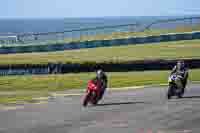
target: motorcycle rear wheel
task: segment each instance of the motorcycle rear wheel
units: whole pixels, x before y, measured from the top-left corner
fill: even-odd
[[[94,105],[97,105],[99,100],[98,96],[95,94],[93,94],[93,98],[94,98],[92,101],[93,106]]]
[[[182,90],[177,96],[179,97],[177,98],[182,98],[184,94],[184,92]]]
[[[178,94],[178,98],[182,98],[183,97],[182,94]]]

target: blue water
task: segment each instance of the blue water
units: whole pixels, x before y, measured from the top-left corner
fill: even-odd
[[[58,19],[25,19],[0,19],[0,33],[16,33],[35,32],[60,32],[68,30],[83,28],[95,27],[102,26],[108,26],[126,24],[132,24],[137,23],[144,24],[148,24],[157,20],[176,18],[178,17],[181,18],[185,16],[176,16],[170,17],[166,16],[162,16],[160,17],[118,17],[98,18],[65,18],[67,19],[62,18]],[[167,26],[162,24],[161,27]]]
[[[64,27],[64,19],[0,19],[0,33],[9,33],[7,32],[16,33],[33,32],[50,32],[63,31]]]

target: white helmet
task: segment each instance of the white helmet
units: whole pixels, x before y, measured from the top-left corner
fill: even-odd
[[[98,71],[97,69],[97,78],[101,78],[103,74],[103,72],[100,68]]]

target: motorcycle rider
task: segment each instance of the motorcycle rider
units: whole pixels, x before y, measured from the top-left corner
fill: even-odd
[[[174,74],[180,75],[182,78],[182,82],[183,88],[182,88],[184,92],[184,88],[185,89],[187,82],[188,77],[189,73],[188,75],[188,70],[185,65],[184,61],[180,60],[178,61],[177,62],[177,63],[172,70],[171,75]]]
[[[101,100],[104,94],[107,87],[107,81],[108,83],[107,78],[107,76],[103,70],[102,69],[98,69],[96,73],[96,77],[92,80],[96,81],[94,80],[100,80],[101,82],[100,92],[100,96],[99,99]]]

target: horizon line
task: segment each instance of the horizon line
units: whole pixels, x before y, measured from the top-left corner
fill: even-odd
[[[9,16],[9,17],[2,16],[2,18],[0,15],[0,19],[77,19],[81,18],[79,19],[86,18],[119,18],[134,17],[175,17],[190,16],[200,16],[200,14],[174,14],[172,15],[145,15],[147,16],[143,15],[139,15],[127,16],[87,16],[83,17],[85,16],[77,17],[64,17],[66,16],[60,17],[54,17],[56,16],[52,17],[44,17],[46,16],[42,17],[18,17],[20,16],[16,17]]]

